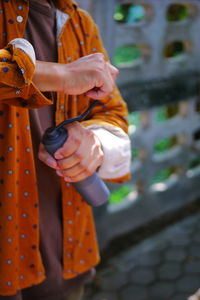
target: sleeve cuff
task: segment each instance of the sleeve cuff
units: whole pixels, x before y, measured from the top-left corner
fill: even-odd
[[[33,47],[30,42],[29,42],[25,39],[21,38],[17,38],[15,39],[14,39],[10,42],[8,43],[11,44],[15,47],[14,48],[22,49],[21,50],[23,51],[29,56],[35,66],[36,61],[35,52]]]
[[[130,140],[127,134],[120,128],[112,126],[107,126],[97,125],[94,125],[87,127],[94,132],[101,142],[104,153],[104,157],[103,162],[97,172],[100,177],[104,179],[113,179],[120,178],[131,172],[130,171],[131,159],[131,147]]]

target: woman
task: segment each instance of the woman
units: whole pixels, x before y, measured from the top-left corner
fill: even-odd
[[[105,54],[98,31],[90,16],[70,0],[49,1],[45,0],[0,0],[0,69],[0,158],[0,275],[0,300],[27,300],[38,299],[59,300],[80,299],[83,285],[91,276],[93,268],[99,261],[99,255],[91,209],[81,198],[71,183],[79,181],[96,171],[103,178],[118,182],[129,178],[130,152],[130,143],[127,135],[126,106],[114,84],[118,71],[104,59]],[[50,156],[40,142],[45,129],[64,120],[81,114],[89,105],[92,99],[101,99],[102,105],[95,107],[89,117],[80,124],[76,123],[68,127],[69,136],[67,142],[56,152],[54,157]]]

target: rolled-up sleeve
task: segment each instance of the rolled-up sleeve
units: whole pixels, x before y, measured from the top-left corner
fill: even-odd
[[[101,178],[110,180],[119,178],[123,178],[125,176],[130,173],[131,151],[131,146],[129,136],[121,129],[117,127],[111,126],[107,126],[103,125],[103,126],[94,125],[87,127],[94,132],[99,139],[101,143],[104,154],[104,158],[102,163],[100,167],[97,172]]]
[[[35,56],[35,52],[31,44],[27,40],[20,38],[16,38],[9,43],[4,49],[0,49],[0,99],[1,103],[5,103],[13,105],[18,106],[33,108],[39,107],[51,104],[51,101],[44,96],[37,88],[33,83],[32,80],[34,74],[36,61]]]

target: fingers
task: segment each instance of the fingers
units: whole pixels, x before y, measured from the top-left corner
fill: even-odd
[[[78,182],[85,179],[93,174],[96,170],[99,165],[96,162],[92,161],[89,166],[86,162],[84,163],[82,162],[71,168],[66,170],[62,170],[57,171],[57,175],[63,177],[66,182]]]
[[[57,170],[56,172],[58,176],[65,177],[63,178],[67,181],[75,180],[80,177],[80,175],[81,174],[82,174],[81,176],[86,176],[87,177],[91,175],[91,174],[95,171],[91,169],[82,162],[81,162],[71,168],[64,170]],[[81,173],[84,173],[84,175],[83,174]]]
[[[64,180],[72,182],[76,182],[82,179],[84,179],[94,173],[99,165],[101,165],[104,156],[103,151],[100,146],[101,145],[98,145],[94,146],[90,146],[87,150],[83,155],[78,154],[78,152],[73,154],[72,156],[62,160],[59,160],[58,163],[59,170],[57,170],[57,175],[65,178],[64,179]]]
[[[85,93],[90,97],[100,99],[108,95],[113,91],[114,83],[118,75],[118,70],[111,64],[105,60],[103,53],[95,53],[80,58],[72,63],[61,66],[61,73],[63,80],[63,92],[72,95],[79,95]]]
[[[47,165],[52,168],[57,169],[58,166],[56,161],[45,149],[44,145],[41,143],[39,147],[38,157],[41,161]]]
[[[95,100],[96,99],[100,100],[101,99],[105,97],[111,93],[105,93],[107,92],[103,91],[99,88],[98,90],[91,90],[86,93],[86,96],[90,98]]]
[[[85,161],[85,163],[82,162],[78,164],[69,169],[65,170],[57,170],[56,172],[58,176],[64,177],[64,180],[67,182],[77,182],[85,179],[90,176],[96,171],[97,167],[98,166],[94,163],[91,163],[88,167],[88,165]]]
[[[72,154],[76,152],[79,147],[81,143],[82,132],[82,128],[80,124],[77,122],[73,122],[73,123],[68,125],[67,127],[68,133],[68,138],[64,145],[55,152],[54,157],[58,160],[71,156]]]
[[[112,93],[114,86],[115,81],[118,75],[118,70],[109,63],[107,62],[105,62],[105,68],[103,72],[103,74],[101,74],[101,79],[99,87],[97,82],[97,84],[96,87],[90,90],[86,93],[87,96],[93,99],[101,99],[107,96]]]
[[[79,163],[80,163],[80,162],[83,158],[82,156],[77,153],[74,153],[74,154],[68,157],[57,161],[58,165],[58,166],[61,170],[65,170],[66,169],[71,168]]]
[[[67,126],[68,132],[68,138],[63,147],[57,150],[53,157],[46,151],[44,145],[41,143],[38,156],[41,161],[42,161],[47,165],[57,170],[57,175],[63,177],[66,181],[71,182],[76,182],[84,179],[94,173],[101,164],[104,156],[102,147],[100,142],[97,136],[90,130],[81,126],[77,121]]]
[[[85,171],[85,172],[80,173],[80,174],[75,177],[64,177],[64,180],[67,182],[73,182],[71,183],[75,182],[78,182],[83,180],[92,175],[92,173],[89,173]]]

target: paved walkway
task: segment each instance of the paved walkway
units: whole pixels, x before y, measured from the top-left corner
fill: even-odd
[[[87,295],[84,300],[157,300],[187,300],[189,296],[195,292],[200,286],[200,212],[185,219],[153,236],[145,240],[141,243],[121,253],[109,261],[109,267],[98,272],[93,285],[88,287],[86,291]]]

